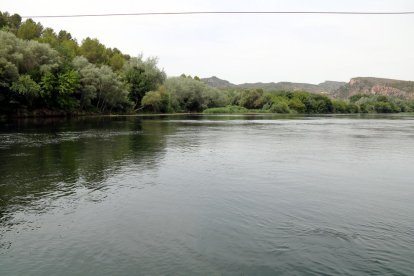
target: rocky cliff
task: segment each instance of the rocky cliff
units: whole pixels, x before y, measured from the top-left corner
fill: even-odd
[[[367,77],[360,77],[351,79],[349,83],[341,87],[337,90],[332,93],[332,96],[339,98],[346,98],[353,95],[358,94],[381,95],[403,98],[404,99],[414,99],[414,82],[410,81],[404,81],[400,80],[379,78]]]

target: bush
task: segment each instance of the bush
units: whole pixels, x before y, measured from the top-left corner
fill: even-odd
[[[275,113],[290,113],[290,110],[288,105],[286,101],[280,101],[273,104],[270,109],[270,112]]]
[[[203,111],[203,113],[208,114],[223,114],[242,113],[249,113],[250,110],[243,107],[237,106],[232,105],[232,106],[221,107],[215,108],[209,108]]]
[[[304,103],[298,98],[293,98],[289,100],[288,104],[289,108],[297,112],[298,113],[304,113],[306,109],[306,107]]]
[[[350,113],[350,108],[348,103],[344,101],[340,100],[332,100],[333,108],[335,113]]]
[[[391,103],[382,101],[375,103],[374,108],[377,113],[388,113],[399,112],[395,110]]]
[[[248,109],[257,109],[262,108],[265,102],[264,98],[263,97],[263,90],[259,89],[255,89],[257,90],[247,90],[243,92],[240,101],[240,105]]]

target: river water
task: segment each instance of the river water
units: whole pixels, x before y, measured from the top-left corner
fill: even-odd
[[[33,120],[2,122],[0,129],[0,275],[277,275],[414,275],[414,115],[374,116],[259,116],[98,117],[94,118]]]

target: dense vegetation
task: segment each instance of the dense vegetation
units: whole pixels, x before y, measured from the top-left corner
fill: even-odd
[[[108,48],[97,39],[88,37],[80,43],[68,32],[64,30],[57,32],[50,28],[46,28],[30,19],[23,22],[20,16],[0,12],[0,114],[26,115],[43,115],[101,113],[150,112],[161,113],[184,112],[227,113],[367,113],[372,112],[385,113],[414,111],[414,103],[396,98],[371,95],[355,95],[346,100],[335,100],[321,94],[310,93],[303,91],[264,91],[260,89],[243,89],[231,87],[220,89],[209,86],[198,78],[184,75],[168,78],[163,70],[157,67],[157,58],[132,57],[123,53],[118,48]]]
[[[37,110],[72,112],[126,112],[140,107],[140,102],[146,92],[156,89],[166,80],[166,74],[157,67],[157,61],[154,57],[143,60],[142,56],[132,57],[124,54],[116,48],[107,48],[96,39],[86,38],[79,44],[67,31],[61,31],[57,34],[52,28],[46,28],[30,19],[22,22],[19,15],[10,15],[6,13],[0,13],[0,109],[2,113],[25,113]]]

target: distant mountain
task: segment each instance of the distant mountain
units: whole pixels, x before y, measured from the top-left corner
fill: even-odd
[[[332,97],[342,98],[346,98],[353,95],[358,94],[383,95],[397,97],[405,99],[414,99],[414,81],[406,81],[391,79],[380,78],[366,77],[358,77],[356,78],[352,78],[349,83],[341,87],[337,90],[332,93]]]
[[[223,80],[214,76],[213,77],[200,79],[205,83],[213,87],[220,88],[228,88],[253,89],[262,89],[266,91],[275,90],[282,90],[293,91],[302,90],[310,92],[315,93],[331,94],[342,86],[347,84],[345,82],[327,81],[316,85],[314,84],[303,83],[281,82],[276,83],[272,82],[268,83],[245,83],[238,85],[233,84],[226,80]]]
[[[229,81],[218,78],[215,76],[213,76],[209,78],[202,78],[201,81],[202,81],[208,85],[212,87],[218,88],[222,88],[235,87],[236,85],[229,82]]]
[[[246,83],[238,85],[239,88],[260,88],[267,91],[274,90],[280,90],[295,91],[302,90],[314,93],[331,94],[342,86],[346,84],[346,83],[328,81],[323,83],[315,85],[316,84],[300,83],[285,82],[271,83]]]
[[[258,89],[262,89],[266,91],[275,90],[282,90],[293,91],[302,90],[314,93],[326,94],[336,98],[347,98],[350,96],[358,94],[383,95],[397,97],[405,99],[414,99],[414,82],[391,79],[368,77],[362,77],[352,78],[349,83],[334,81],[328,81],[318,84],[284,82],[256,83],[245,83],[238,85],[230,83],[229,81],[223,80],[214,76],[214,77],[200,79],[205,83],[213,87],[220,88]]]
[[[326,91],[329,91],[330,93],[331,94],[338,89],[346,84],[345,82],[333,81],[325,81],[325,82],[318,84],[318,86]]]

